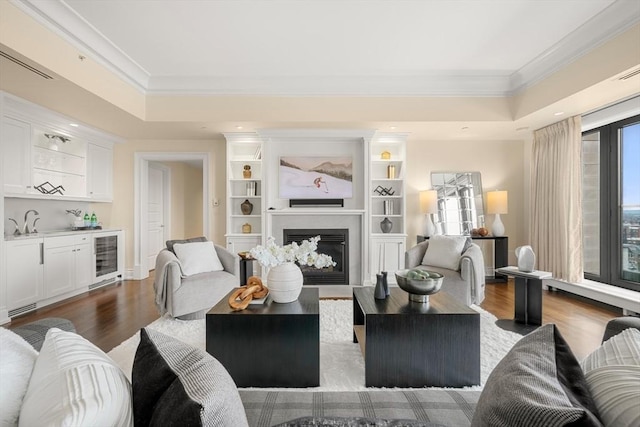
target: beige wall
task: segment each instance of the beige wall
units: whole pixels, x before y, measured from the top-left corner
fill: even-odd
[[[526,228],[524,219],[524,141],[409,141],[407,148],[407,167],[406,194],[407,247],[415,246],[417,234],[422,234],[424,216],[419,211],[419,192],[431,188],[430,173],[438,171],[479,171],[481,174],[484,196],[488,190],[500,189],[508,191],[509,203],[509,213],[501,216],[509,240],[510,256],[510,264],[515,262],[513,251],[516,247],[526,243]],[[490,228],[494,215],[486,215],[486,226]]]
[[[171,170],[171,239],[181,239],[203,235],[202,209],[202,193],[203,185],[202,169],[190,166],[186,163],[182,162],[161,162]]]
[[[210,233],[207,237],[218,244],[225,245],[225,172],[226,150],[224,141],[198,141],[168,140],[159,141],[143,140],[132,140],[125,143],[116,145],[114,151],[114,198],[112,204],[94,204],[92,208],[107,227],[123,228],[126,237],[125,254],[126,260],[125,264],[126,270],[134,267],[134,156],[136,152],[204,152],[210,154],[209,175],[209,196],[203,203],[210,203],[215,197],[221,201],[219,207],[210,207],[210,214],[209,223]]]

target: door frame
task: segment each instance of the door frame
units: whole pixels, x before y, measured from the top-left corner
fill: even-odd
[[[152,167],[159,170],[162,174],[162,183],[163,203],[162,207],[163,215],[163,222],[162,229],[163,242],[169,239],[171,235],[171,168],[170,168],[159,162],[155,161],[147,161],[147,178],[149,173],[148,169]],[[147,236],[147,243],[148,241],[148,227],[142,226],[145,223],[141,223],[142,232],[146,230]],[[148,208],[148,190],[147,192],[147,199],[145,199],[145,208]],[[154,266],[148,266],[149,269],[153,269]],[[147,181],[147,190],[148,188],[148,179]],[[150,256],[147,253],[147,258]]]
[[[210,154],[203,152],[134,152],[134,257],[133,280],[141,280],[149,276],[147,253],[148,244],[147,235],[144,229],[148,220],[148,214],[146,205],[148,194],[148,166],[150,161],[166,162],[171,161],[191,161],[196,160],[202,162],[203,190],[203,212],[203,233],[205,237],[210,238],[209,209],[209,174]]]

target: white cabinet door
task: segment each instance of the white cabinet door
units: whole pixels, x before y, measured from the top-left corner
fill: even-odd
[[[78,289],[86,288],[91,284],[93,275],[92,262],[93,256],[91,243],[75,246],[75,288]]]
[[[42,252],[42,239],[25,239],[23,240],[11,241],[5,242],[6,266],[7,300],[7,307],[8,311],[37,302],[42,296],[43,275]]]
[[[75,246],[65,246],[63,247],[53,247],[45,249],[44,264],[44,277],[45,297],[50,298],[71,291],[75,289]]]
[[[372,283],[376,282],[375,274],[383,271],[387,271],[388,282],[396,285],[395,272],[404,268],[405,242],[405,237],[393,237],[375,237],[371,239],[371,249],[370,253],[371,259],[371,275]]]
[[[6,116],[2,118],[0,138],[0,149],[3,165],[3,176],[4,190],[6,194],[23,194],[32,191],[31,174],[31,126],[29,123],[13,119]]]
[[[108,201],[112,201],[113,197],[113,149],[89,143],[87,150],[87,165],[88,187],[88,197],[95,200]]]

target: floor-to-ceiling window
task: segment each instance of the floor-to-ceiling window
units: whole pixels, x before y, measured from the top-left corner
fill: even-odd
[[[583,237],[585,278],[640,291],[640,116],[636,116],[582,133],[583,184]]]

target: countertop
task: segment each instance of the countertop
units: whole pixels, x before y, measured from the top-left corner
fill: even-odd
[[[120,231],[123,229],[115,228],[104,228],[100,229],[74,230],[69,229],[63,230],[54,230],[42,231],[25,235],[5,235],[3,240],[8,241],[30,239],[34,239],[48,237],[54,237],[88,233],[92,234],[109,232]]]

